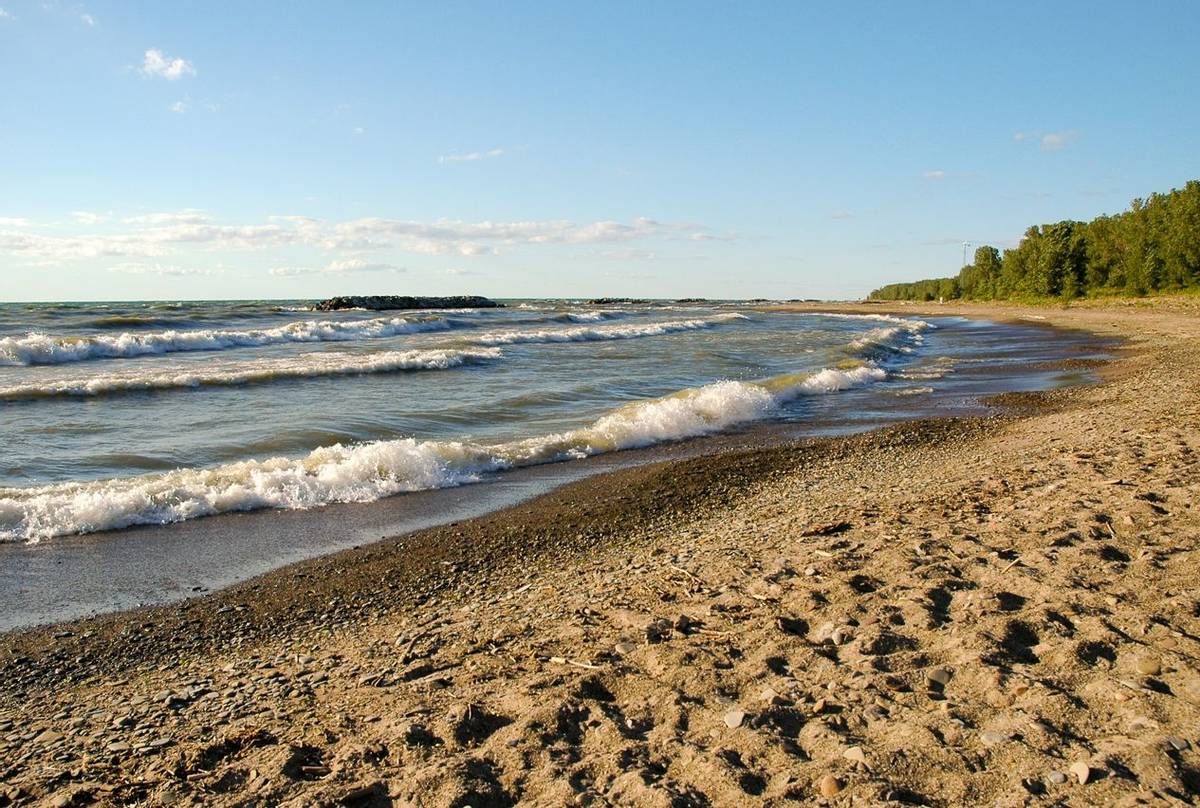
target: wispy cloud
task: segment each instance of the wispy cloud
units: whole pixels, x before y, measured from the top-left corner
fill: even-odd
[[[181,211],[169,212],[158,212],[127,217],[122,219],[123,223],[146,226],[167,225],[189,225],[204,224],[211,221],[211,217],[203,211],[195,209],[186,209]]]
[[[839,210],[840,211],[835,211],[829,214],[829,218],[836,220],[847,220],[855,218],[855,214],[849,211]]]
[[[0,7],[0,20],[8,20],[15,19],[9,12],[2,7]]]
[[[461,154],[459,153],[452,153],[440,156],[437,161],[440,163],[457,163],[478,161],[497,158],[505,154],[505,150],[501,148],[495,148],[490,150],[473,152]]]
[[[1077,140],[1079,136],[1075,130],[1069,131],[1045,133],[1042,137],[1040,142],[1040,146],[1043,151],[1058,151],[1063,149]]]
[[[76,221],[82,224],[91,225],[101,224],[109,218],[105,215],[87,211],[73,211],[70,215]]]
[[[79,18],[82,23],[89,27],[94,27],[97,25],[97,21],[93,15],[86,13],[81,13]]]
[[[1052,152],[1062,150],[1079,139],[1080,133],[1076,130],[1068,130],[1048,132],[1035,131],[1019,131],[1014,134],[1014,142],[1037,142],[1042,151]]]
[[[941,169],[925,170],[922,175],[924,179],[935,180],[943,180],[948,176],[946,171]]]
[[[193,65],[185,59],[168,57],[159,49],[150,49],[145,51],[143,63],[140,72],[144,75],[150,77],[161,77],[171,81],[177,80],[185,75],[196,75],[196,71]]]
[[[185,101],[180,100],[173,103],[168,107],[169,111],[179,114],[187,113],[188,105]]]
[[[219,274],[222,270],[195,268],[188,268],[172,265],[154,264],[122,263],[109,267],[108,271],[116,273],[140,275],[150,275],[178,277],[183,276],[203,276]]]
[[[320,268],[290,267],[276,267],[269,270],[270,275],[284,277],[294,277],[312,275],[339,275],[359,273],[382,272],[404,272],[403,268],[391,264],[370,262],[361,258],[353,258],[342,260],[335,260]]]
[[[475,222],[444,219],[427,222],[372,217],[336,222],[301,216],[273,216],[264,224],[220,224],[204,211],[189,209],[179,211],[147,213],[120,218],[124,231],[51,236],[34,230],[36,225],[26,218],[0,219],[0,250],[33,262],[47,263],[112,256],[161,257],[194,247],[211,251],[241,251],[290,246],[309,247],[327,251],[394,250],[413,254],[471,256],[490,254],[509,246],[608,244],[654,240],[677,241],[733,240],[733,235],[715,234],[702,224],[662,222],[641,217],[625,222],[609,220],[580,224],[565,220],[499,222],[487,220]],[[74,218],[83,225],[100,225],[105,219],[83,212]]]

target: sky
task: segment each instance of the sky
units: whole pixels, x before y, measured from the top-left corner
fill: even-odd
[[[1030,224],[1119,212],[1132,200],[1200,177],[1200,7],[1197,2],[559,3],[139,3],[0,0],[0,300],[311,298],[339,294],[482,294],[498,297],[565,296],[855,298],[886,282],[954,274],[962,264],[963,242],[1013,247]]]

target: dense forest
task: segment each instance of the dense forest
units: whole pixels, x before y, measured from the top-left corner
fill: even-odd
[[[1159,292],[1200,291],[1200,181],[1192,180],[1181,189],[1133,201],[1128,211],[1110,216],[1101,216],[1089,222],[1067,221],[1030,227],[1017,247],[1000,253],[995,247],[981,246],[975,250],[973,263],[963,267],[957,276],[888,285],[871,292],[870,299],[924,301],[959,298],[978,300],[1124,295],[1138,296]]]

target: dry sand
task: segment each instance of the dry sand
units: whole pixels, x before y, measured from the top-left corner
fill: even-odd
[[[0,804],[504,806],[513,804],[670,806],[819,804],[1042,805],[1192,804],[1200,790],[1200,596],[1196,588],[1200,539],[1200,309],[1178,302],[1028,310],[990,307],[934,307],[995,318],[1031,316],[1128,340],[1097,386],[1005,398],[989,418],[911,423],[863,435],[637,468],[571,485],[505,512],[301,564],[195,601],[0,637]]]

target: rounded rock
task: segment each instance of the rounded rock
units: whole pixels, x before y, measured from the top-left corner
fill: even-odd
[[[826,774],[818,780],[818,789],[821,795],[825,797],[833,797],[841,791],[843,786],[840,780],[832,774]]]

